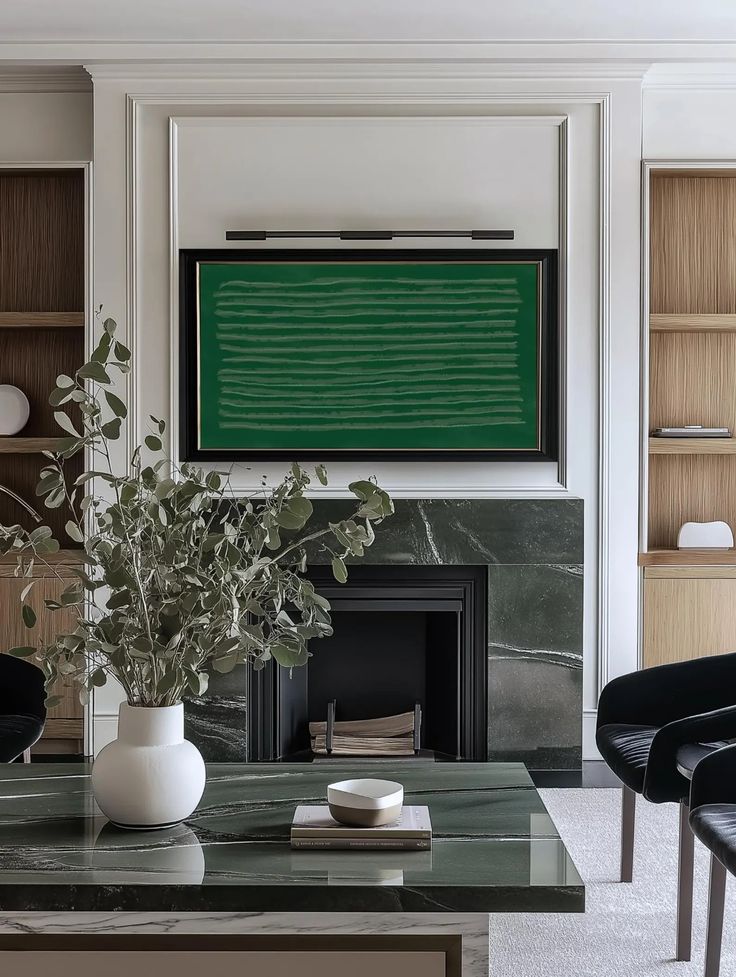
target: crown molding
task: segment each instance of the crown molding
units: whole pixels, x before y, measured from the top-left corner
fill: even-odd
[[[92,81],[88,73],[80,66],[60,66],[4,65],[0,61],[0,93],[60,93],[92,91]]]
[[[363,60],[314,61],[301,58],[290,60],[260,60],[205,62],[86,62],[84,67],[94,81],[122,80],[175,81],[211,81],[254,82],[282,80],[308,82],[354,81],[358,82],[443,81],[467,82],[500,81],[537,81],[547,79],[572,82],[608,80],[642,80],[650,66],[649,62],[640,60],[621,62],[524,62],[473,60]]]
[[[736,43],[735,39],[688,41],[638,39],[627,41],[581,40],[379,41],[234,41],[118,41],[110,40],[64,41],[30,40],[0,43],[0,60],[95,65],[108,64],[114,72],[113,62],[188,63],[294,61],[366,63],[377,62],[505,62],[510,63],[557,62],[576,65],[576,70],[599,70],[602,63],[639,62],[650,64],[661,62],[727,62],[736,60]]]

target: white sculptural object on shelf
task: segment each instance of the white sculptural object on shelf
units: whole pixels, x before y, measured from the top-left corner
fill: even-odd
[[[686,522],[679,531],[677,545],[679,549],[702,549],[725,550],[733,548],[734,544],[733,532],[726,522],[720,521],[713,521],[709,522]]]

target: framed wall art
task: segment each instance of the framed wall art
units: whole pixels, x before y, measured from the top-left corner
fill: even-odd
[[[557,252],[548,250],[260,250],[186,250],[181,252],[181,422],[183,459],[195,460],[382,458],[410,459],[488,457],[502,459],[557,459],[558,399]]]

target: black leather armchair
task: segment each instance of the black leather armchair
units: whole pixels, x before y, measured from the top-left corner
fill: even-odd
[[[705,757],[726,745],[725,741],[736,737],[736,657],[735,653],[703,658],[646,669],[622,676],[608,683],[601,694],[598,708],[596,741],[603,758],[623,784],[622,819],[621,881],[631,881],[633,872],[635,802],[637,793],[655,803],[676,802],[680,804],[680,846],[678,884],[677,960],[689,960],[691,951],[693,839],[688,820],[689,811],[688,800],[692,770]]]
[[[705,977],[718,977],[719,973],[727,871],[736,874],[736,746],[729,746],[705,758],[697,766],[693,774],[690,802],[690,823],[693,832],[711,852],[708,914],[705,966]]]
[[[28,751],[42,734],[46,717],[44,683],[44,676],[39,668],[27,661],[0,653],[0,762],[10,762]]]

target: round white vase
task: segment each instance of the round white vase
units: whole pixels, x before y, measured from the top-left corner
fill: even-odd
[[[118,738],[102,749],[94,763],[92,773],[92,786],[95,799],[103,813],[117,826],[128,829],[143,830],[170,827],[183,821],[194,811],[202,796],[205,784],[205,765],[199,750],[183,737],[184,723],[183,703],[165,707],[139,707],[121,703],[119,711]]]

